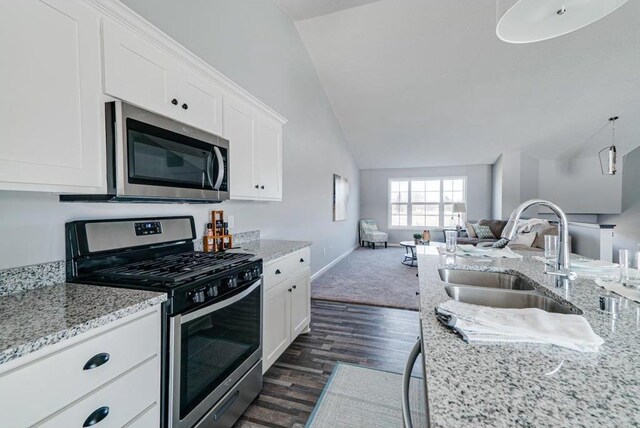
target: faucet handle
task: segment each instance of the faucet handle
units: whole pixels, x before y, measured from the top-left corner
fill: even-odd
[[[570,280],[571,281],[576,280],[578,277],[577,273],[570,271],[558,271],[556,272],[546,271],[545,274],[555,276],[564,277]]]

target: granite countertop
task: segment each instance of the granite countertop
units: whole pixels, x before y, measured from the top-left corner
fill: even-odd
[[[78,284],[63,283],[0,297],[0,364],[6,363],[22,356],[137,312],[166,301],[166,294],[162,293]]]
[[[431,422],[433,427],[524,426],[528,427],[559,426],[597,427],[604,426],[640,426],[640,320],[640,305],[629,302],[617,319],[598,309],[598,296],[608,294],[591,280],[579,278],[567,288],[556,289],[551,278],[544,274],[543,264],[532,257],[540,253],[518,251],[524,259],[493,259],[489,262],[471,258],[441,256],[428,247],[420,247],[418,253],[421,311]],[[433,308],[448,298],[436,268],[445,266],[455,268],[488,271],[515,271],[535,281],[537,285],[580,308],[595,332],[605,340],[598,353],[582,353],[550,345],[528,344],[468,344],[436,319]]]
[[[268,262],[312,245],[312,242],[306,241],[272,240],[259,239],[240,243],[230,251],[237,252],[244,252],[253,254],[263,259],[264,264]]]

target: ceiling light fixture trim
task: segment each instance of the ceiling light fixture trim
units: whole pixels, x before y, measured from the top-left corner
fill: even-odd
[[[496,34],[499,39],[506,42],[518,44],[538,42],[564,35],[584,27],[610,14],[627,2],[627,0],[497,0],[496,7],[497,24],[496,29]]]

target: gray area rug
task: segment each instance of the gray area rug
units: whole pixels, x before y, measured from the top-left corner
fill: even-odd
[[[359,247],[333,267],[312,282],[311,291],[312,298],[326,300],[414,310],[419,310],[419,301],[416,293],[419,289],[417,274],[417,267],[405,266],[401,262],[404,258],[404,248],[395,247],[371,249]]]
[[[337,363],[327,384],[307,423],[307,428],[342,428],[375,427],[384,428],[403,427],[401,403],[402,385],[402,375],[343,363]],[[424,395],[421,378],[412,378],[410,386],[410,405],[414,426],[419,427],[424,426],[425,416]]]

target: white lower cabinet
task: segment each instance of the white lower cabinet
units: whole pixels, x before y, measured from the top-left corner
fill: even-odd
[[[146,310],[62,342],[0,366],[0,427],[15,427],[37,426],[48,427],[74,427],[87,426],[92,420],[101,427],[120,427],[143,418],[159,420],[160,384],[161,379],[160,356],[160,342],[161,330],[160,305]],[[154,407],[154,414],[146,415]]]
[[[263,326],[263,374],[267,370],[299,335],[308,329],[310,321],[310,269],[308,265],[308,248],[271,262],[265,265],[264,321]],[[282,272],[276,276],[267,276],[266,274],[272,271]],[[304,259],[304,264],[298,261]]]

